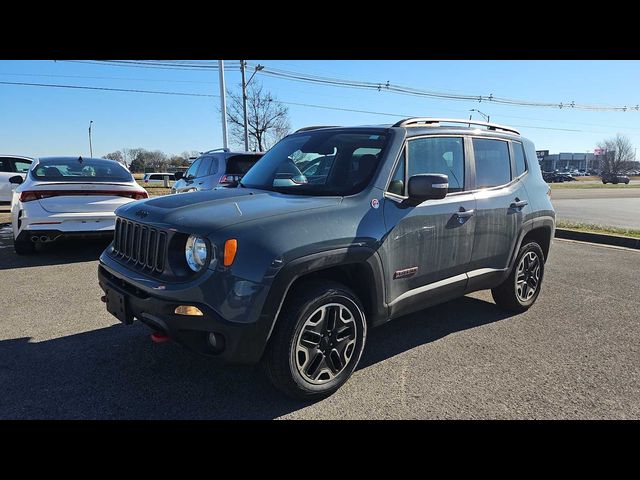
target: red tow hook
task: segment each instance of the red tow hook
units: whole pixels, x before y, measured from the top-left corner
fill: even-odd
[[[153,332],[155,333],[151,334],[151,339],[153,343],[164,343],[168,341],[169,341],[170,337],[167,335],[163,333],[157,332]]]

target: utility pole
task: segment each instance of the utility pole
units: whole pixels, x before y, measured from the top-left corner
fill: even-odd
[[[90,153],[90,157],[93,157],[92,150],[92,137],[91,139],[92,125],[93,121],[91,119],[89,126],[89,137]]]
[[[248,128],[247,105],[246,83],[245,78],[245,60],[240,60],[241,68],[242,91],[243,103],[244,128],[244,141],[245,151],[249,151],[248,138]]]
[[[224,61],[219,59],[219,73],[220,93],[221,101],[222,123],[223,145],[224,148],[228,148],[227,120],[226,107],[226,94],[224,72]]]

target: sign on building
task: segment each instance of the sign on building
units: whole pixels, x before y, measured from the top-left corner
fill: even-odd
[[[544,157],[549,155],[549,150],[537,150],[536,153],[538,160],[540,161],[544,159]]]

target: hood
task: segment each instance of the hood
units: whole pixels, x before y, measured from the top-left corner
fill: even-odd
[[[171,228],[187,233],[205,235],[229,226],[255,220],[308,210],[339,205],[343,197],[300,196],[260,190],[237,188],[223,188],[217,190],[203,191],[169,195],[132,202],[119,208],[116,214],[134,221],[157,226],[166,229]]]

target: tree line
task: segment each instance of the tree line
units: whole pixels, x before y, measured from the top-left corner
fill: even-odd
[[[197,151],[185,151],[178,155],[170,155],[159,150],[147,150],[143,148],[123,148],[123,149],[108,153],[102,157],[105,158],[115,160],[128,166],[132,173],[140,173],[145,172],[145,169],[152,169],[159,172],[167,170],[169,167],[178,168],[187,168],[190,164],[190,159],[198,156],[201,153]]]

